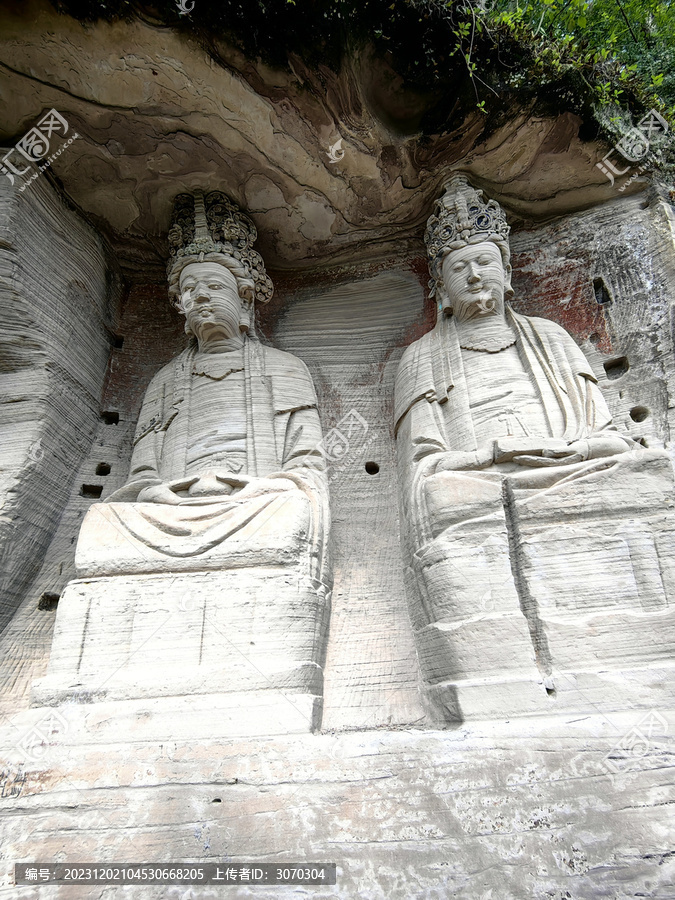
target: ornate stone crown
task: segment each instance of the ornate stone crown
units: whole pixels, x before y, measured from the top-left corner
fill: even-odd
[[[433,213],[428,220],[424,238],[429,258],[431,296],[435,294],[437,284],[441,279],[441,268],[443,260],[448,253],[474,243],[491,240],[499,245],[506,265],[509,256],[508,237],[510,229],[503,211],[495,200],[483,201],[482,190],[473,189],[465,175],[455,174],[446,181],[444,194],[436,202]]]
[[[172,224],[168,236],[170,255],[167,270],[170,297],[176,305],[178,298],[178,279],[183,268],[191,263],[207,261],[222,261],[223,257],[233,260],[239,270],[254,282],[255,301],[268,302],[271,298],[274,290],[271,280],[267,275],[262,257],[252,246],[257,238],[257,231],[252,221],[221,191],[213,191],[205,195],[201,190],[193,193],[181,193],[175,198]]]

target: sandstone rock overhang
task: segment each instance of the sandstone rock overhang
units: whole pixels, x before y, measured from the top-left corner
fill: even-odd
[[[75,206],[108,236],[127,275],[161,275],[172,197],[208,182],[222,189],[251,214],[260,232],[260,247],[272,268],[305,269],[375,258],[420,245],[423,223],[444,176],[459,167],[507,208],[512,219],[541,220],[586,208],[617,196],[596,165],[606,151],[583,88],[570,83],[485,90],[487,115],[476,108],[476,94],[463,64],[449,59],[447,74],[427,86],[411,81],[415,52],[407,59],[362,40],[346,50],[318,41],[312,54],[310,38],[302,34],[304,55],[283,48],[275,59],[265,53],[253,7],[245,4],[252,37],[246,45],[244,22],[226,41],[214,2],[198,0],[190,16],[181,17],[173,4],[163,3],[164,12],[115,18],[115,9],[134,9],[133,5],[109,3],[110,20],[99,18],[84,4],[59,4],[81,18],[59,12],[45,0],[5,6],[0,13],[0,58],[6,101],[0,115],[3,144],[9,148],[51,108],[57,109],[80,137],[52,163],[51,171]],[[253,40],[257,34],[261,48],[256,56]],[[637,181],[626,192],[643,188]]]

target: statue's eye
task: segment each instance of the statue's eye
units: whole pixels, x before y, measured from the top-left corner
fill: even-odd
[[[214,289],[215,290],[220,289],[224,286],[223,285],[222,283],[211,283],[209,286],[210,289]]]
[[[453,272],[457,273],[461,272],[463,268],[463,264],[456,264],[452,267]]]
[[[491,260],[487,258],[481,258],[479,261],[480,265],[486,266],[490,264]]]

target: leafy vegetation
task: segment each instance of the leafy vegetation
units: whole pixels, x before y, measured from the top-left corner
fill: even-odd
[[[483,14],[486,23],[497,27],[506,26],[514,35],[537,41],[543,46],[557,49],[560,60],[595,70],[601,100],[618,102],[628,84],[647,101],[664,111],[675,112],[675,0],[537,0],[521,3],[516,0],[496,0]]]

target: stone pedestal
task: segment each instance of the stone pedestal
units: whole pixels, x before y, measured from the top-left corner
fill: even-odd
[[[674,710],[659,706],[658,713],[597,713],[590,707],[573,722],[569,716],[474,724],[451,731],[377,729],[333,734],[303,734],[221,740],[214,736],[221,712],[217,703],[186,696],[182,709],[174,705],[172,737],[157,737],[157,700],[149,701],[134,715],[130,701],[64,705],[55,721],[42,710],[25,710],[10,729],[0,725],[0,753],[5,761],[6,792],[0,797],[3,897],[105,900],[126,895],[145,900],[217,899],[276,900],[288,896],[327,900],[554,900],[645,897],[672,900],[675,866],[671,853]],[[133,861],[175,866],[182,862],[240,866],[254,863],[333,862],[339,866],[335,887],[229,886],[13,886],[14,862],[63,861],[113,865]]]
[[[672,610],[675,531],[673,477],[669,458],[660,451],[638,451],[564,471],[547,486],[535,488],[515,475],[443,473],[427,492],[431,520],[444,530],[416,555],[412,615],[427,692],[435,720],[455,726],[466,718],[492,718],[579,711],[598,704],[607,709],[653,707],[672,702],[673,652],[675,648],[675,615]]]
[[[177,701],[218,694],[218,703],[237,711],[234,734],[282,733],[314,730],[320,722],[325,642],[329,616],[329,601],[325,591],[296,570],[263,569],[105,577],[70,582],[61,600],[47,676],[33,686],[34,702],[51,704],[73,698],[97,701],[172,698]],[[223,719],[224,735],[231,732]]]
[[[549,666],[555,671],[570,672],[639,668],[670,663],[675,647],[675,585],[673,563],[675,548],[675,499],[672,470],[668,457],[663,452],[638,452],[627,454],[607,472],[599,471],[541,493],[514,492],[513,511],[519,569],[525,601]]]

